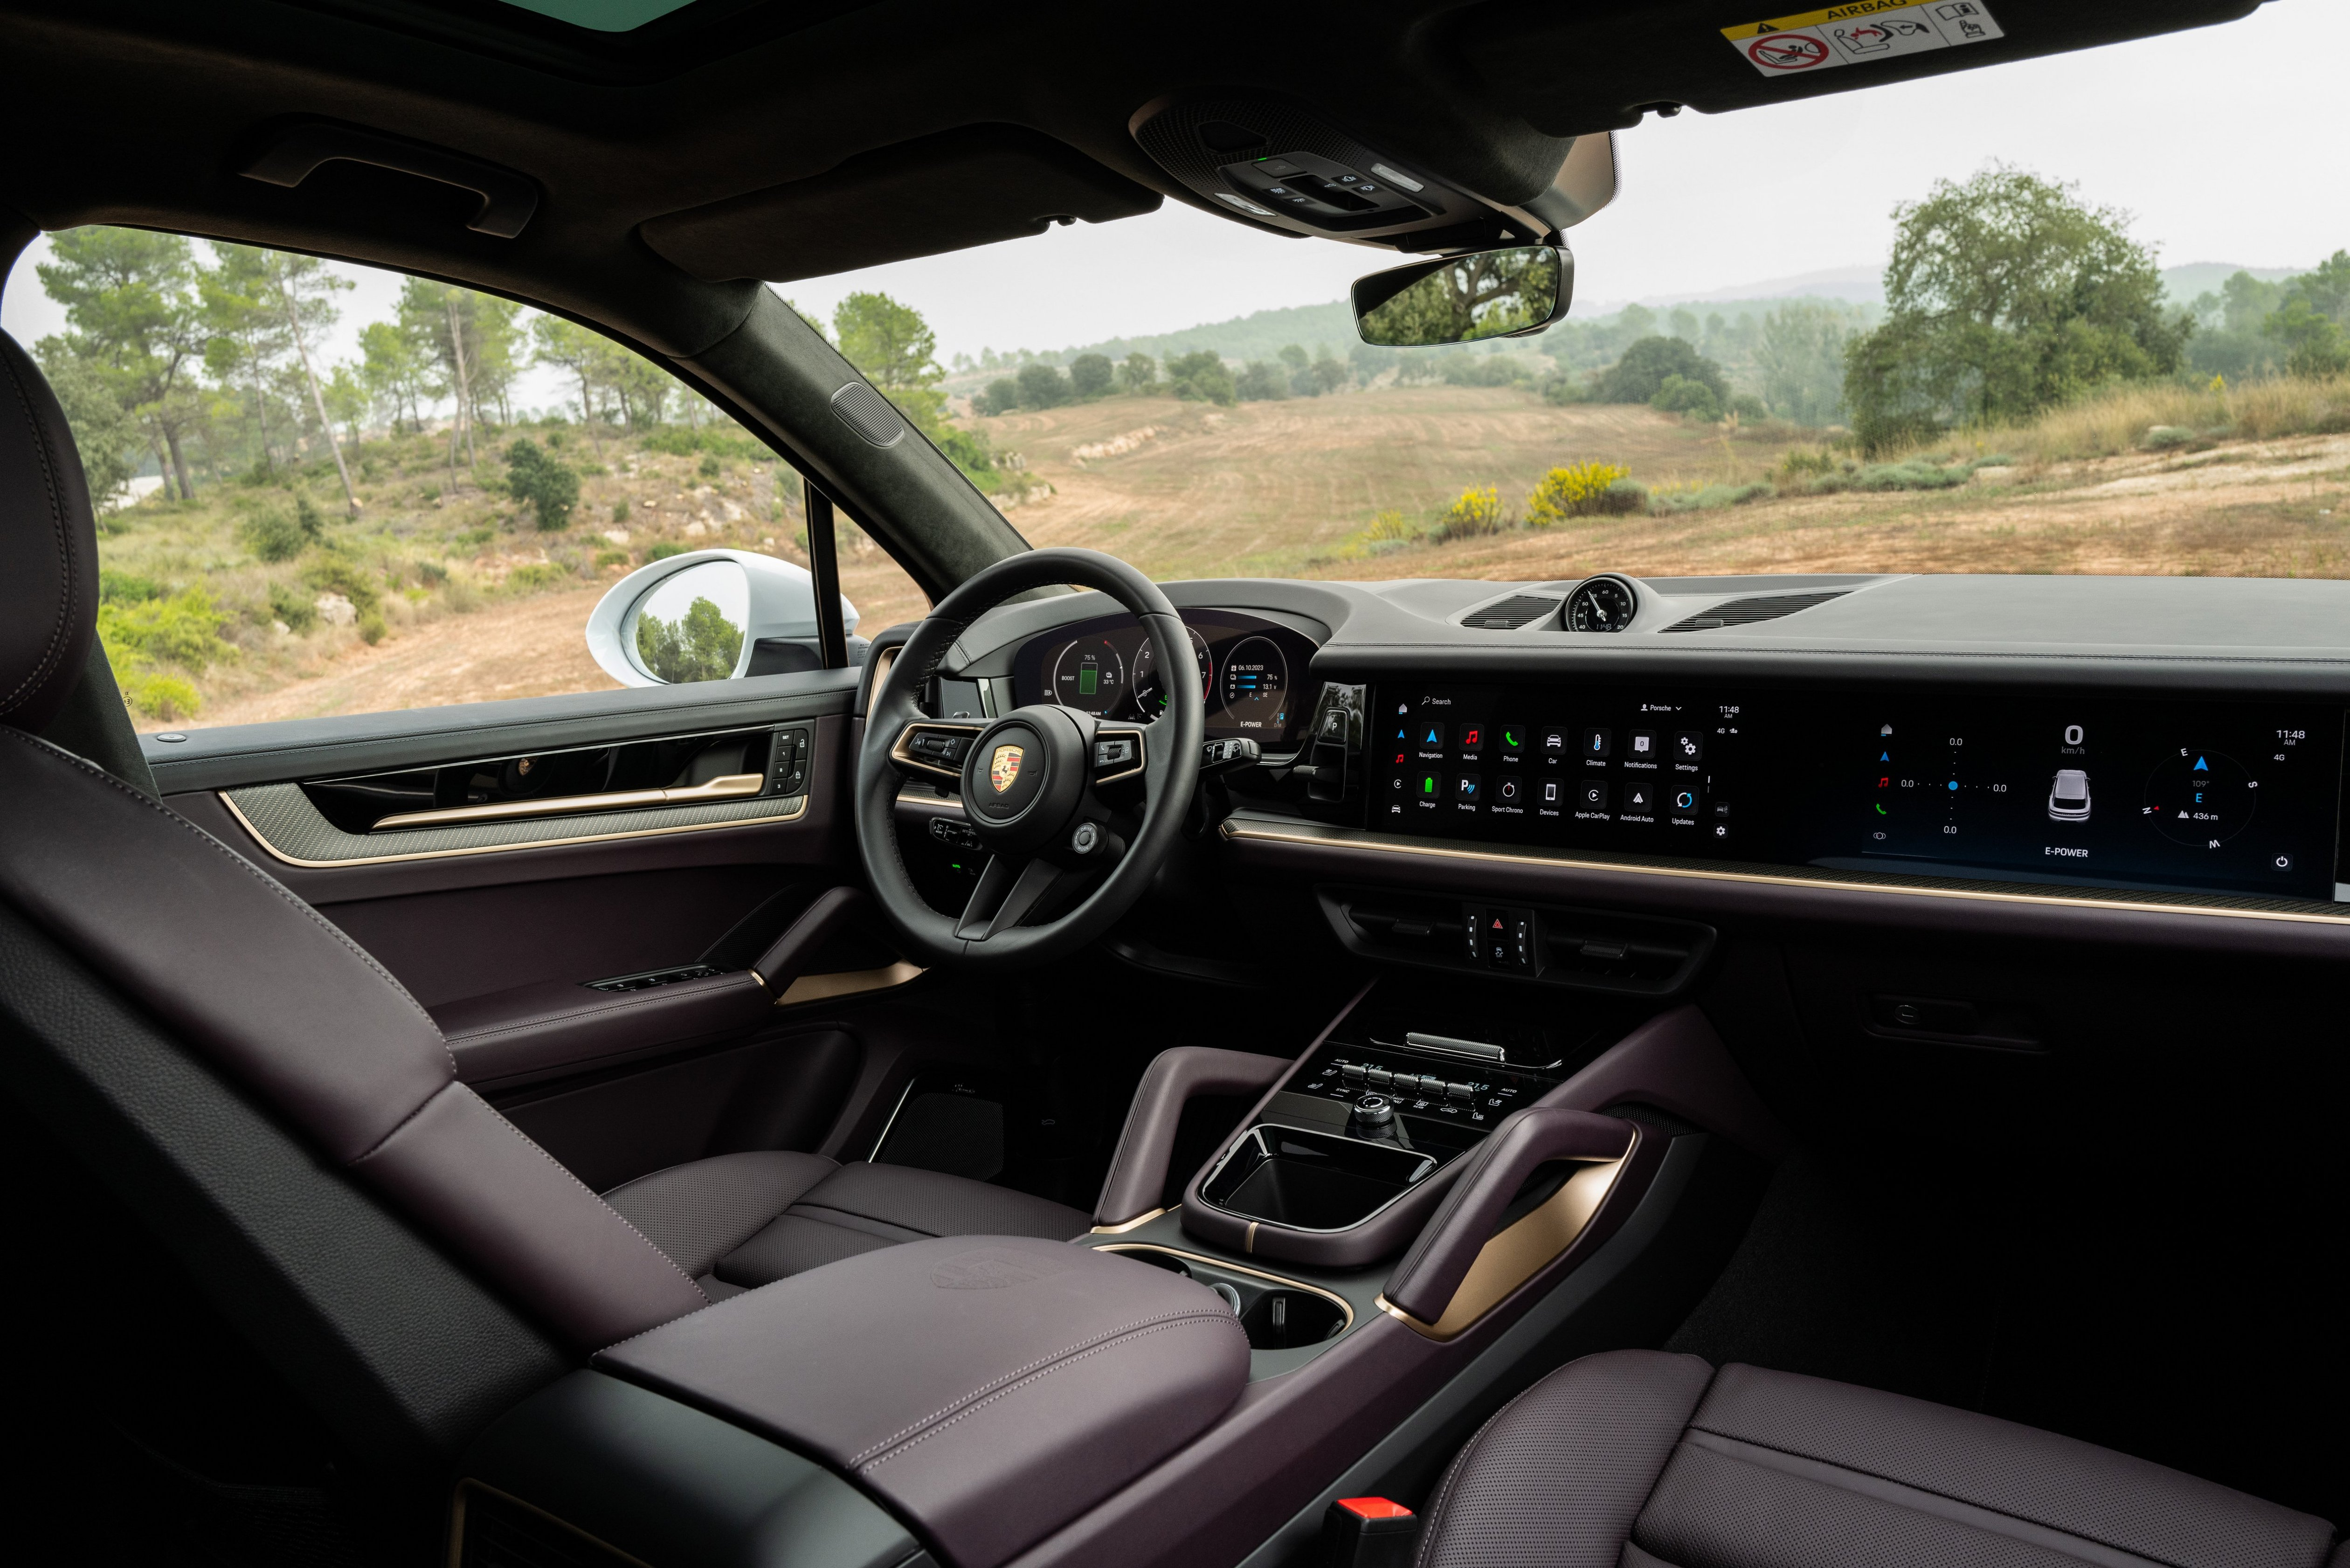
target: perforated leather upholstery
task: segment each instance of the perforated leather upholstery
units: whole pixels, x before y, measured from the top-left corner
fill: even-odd
[[[1893,1563],[1970,1568],[2318,1568],[2328,1562],[2334,1532],[2325,1521],[2141,1459],[1993,1417],[1850,1386],[1737,1365],[1714,1370],[1694,1356],[1619,1351],[1565,1366],[1497,1414],[1456,1459],[1430,1509],[1419,1568],[1866,1568]]]

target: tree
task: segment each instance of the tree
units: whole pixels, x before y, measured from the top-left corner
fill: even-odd
[[[1016,379],[1021,405],[1027,408],[1043,410],[1060,406],[1071,400],[1071,388],[1067,378],[1056,368],[1042,361],[1033,361],[1021,367]]]
[[[213,243],[215,265],[195,275],[200,317],[207,337],[203,354],[207,370],[224,389],[235,389],[234,400],[260,471],[274,467],[278,460],[272,436],[272,387],[290,347],[263,252],[252,247]],[[290,409],[284,423],[293,423]]]
[[[1080,400],[1089,400],[1107,395],[1113,388],[1115,377],[1112,362],[1105,356],[1096,352],[1078,356],[1069,366],[1069,378],[1074,397]]]
[[[1660,411],[1682,414],[1700,422],[1718,422],[1723,416],[1723,401],[1716,389],[1702,380],[1678,374],[1667,376],[1650,400],[1651,406]]]
[[[639,656],[646,670],[664,682],[679,683],[731,678],[741,653],[743,631],[729,622],[713,600],[699,597],[674,623],[649,614],[639,616],[636,637]]]
[[[362,358],[359,375],[378,409],[385,412],[389,422],[397,430],[404,415],[411,431],[421,431],[421,403],[424,399],[439,395],[431,383],[427,364],[415,341],[393,322],[374,322],[362,328],[359,338]]]
[[[834,311],[833,325],[840,353],[927,436],[932,436],[943,420],[944,396],[934,389],[945,374],[935,359],[935,335],[919,312],[882,293],[859,291],[845,296]]]
[[[2017,419],[2108,383],[2168,374],[2176,368],[2193,324],[2190,316],[2164,309],[2162,282],[2151,250],[2127,237],[2126,214],[2082,202],[2074,188],[1995,163],[1962,184],[1939,181],[1924,201],[1896,207],[1897,236],[1885,276],[1888,318],[1849,347],[1845,397],[1863,444],[1872,450],[1951,422]]]
[[[598,424],[597,373],[603,363],[599,348],[607,340],[573,322],[552,315],[541,315],[531,324],[535,362],[565,370],[578,383],[582,421],[600,458],[601,451]]]
[[[1240,400],[1283,400],[1289,396],[1289,380],[1284,368],[1276,364],[1262,361],[1250,361],[1235,381],[1235,390]]]
[[[44,341],[45,358],[81,359],[95,367],[124,412],[141,428],[184,500],[194,496],[183,445],[203,424],[203,408],[197,376],[206,337],[195,289],[197,269],[187,240],[141,230],[93,227],[63,231],[52,238],[52,258],[36,266],[45,292],[65,308],[71,332]]]
[[[1316,355],[1310,369],[1316,392],[1334,393],[1346,386],[1350,379],[1349,368],[1336,358],[1326,345],[1317,345]]]
[[[344,363],[334,367],[323,388],[324,408],[342,425],[344,440],[356,444],[361,438],[361,424],[373,400],[365,384],[350,365]]]
[[[567,527],[580,493],[579,478],[574,470],[557,461],[527,437],[516,438],[506,452],[509,492],[518,500],[526,501],[533,506],[538,529],[551,532]]]
[[[346,494],[348,511],[355,516],[360,508],[309,351],[306,327],[319,333],[330,327],[338,313],[330,299],[333,293],[355,287],[355,282],[329,272],[317,257],[271,251],[262,253],[290,338]]]
[[[1010,378],[1001,378],[992,382],[972,399],[974,410],[983,416],[999,415],[1012,411],[1020,406],[1020,389],[1016,381]]]
[[[46,376],[65,413],[79,454],[90,499],[97,509],[105,510],[132,475],[135,467],[129,457],[142,442],[139,425],[123,407],[99,364],[55,350],[59,338],[45,338],[36,351]]]
[[[2285,354],[2285,367],[2291,374],[2317,377],[2336,375],[2350,368],[2350,337],[2343,329],[2350,324],[2350,252],[2338,251],[2312,272],[2287,280],[2280,288],[2280,303],[2260,324],[2262,336],[2277,342]]]
[[[1834,306],[1800,300],[1779,307],[1762,317],[1754,356],[1763,401],[1772,413],[1798,423],[1814,427],[1834,423],[1842,412],[1845,353],[1851,333],[1846,316]]]
[[[1158,379],[1158,368],[1150,356],[1138,351],[1131,353],[1117,366],[1116,375],[1119,390],[1128,393],[1142,393],[1155,389]]]
[[[1727,382],[1719,366],[1701,356],[1694,347],[1678,337],[1652,336],[1635,340],[1600,378],[1596,390],[1598,401],[1616,403],[1650,402],[1659,395],[1669,377],[1678,376],[1709,388],[1718,403],[1728,397]]]
[[[1169,383],[1175,396],[1180,400],[1207,401],[1224,407],[1236,402],[1237,391],[1232,373],[1213,350],[1200,350],[1169,358],[1166,363]]]

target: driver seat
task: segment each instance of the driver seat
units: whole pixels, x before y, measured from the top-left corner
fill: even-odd
[[[0,333],[0,1016],[10,1092],[38,1100],[67,1076],[158,1084],[191,1063],[298,1139],[313,1158],[317,1206],[329,1207],[326,1187],[356,1184],[574,1353],[588,1352],[701,1308],[712,1299],[865,1251],[928,1236],[987,1233],[1066,1240],[1090,1223],[1076,1210],[958,1177],[777,1151],[723,1156],[656,1173],[599,1198],[460,1081],[434,1021],[378,961],[264,870],[161,805],[95,630],[99,573],[92,507],[69,429],[45,379],[14,340]]]

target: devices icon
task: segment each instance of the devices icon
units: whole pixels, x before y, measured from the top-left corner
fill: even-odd
[[[2084,770],[2059,770],[2055,774],[2048,802],[2048,815],[2053,820],[2066,822],[2081,822],[2088,820],[2091,815],[2091,799],[2088,776]]]

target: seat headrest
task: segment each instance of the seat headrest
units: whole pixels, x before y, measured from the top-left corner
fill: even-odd
[[[84,471],[65,414],[37,367],[13,338],[0,332],[0,723],[36,732],[52,720],[83,676],[95,627],[99,579],[94,519]]]

